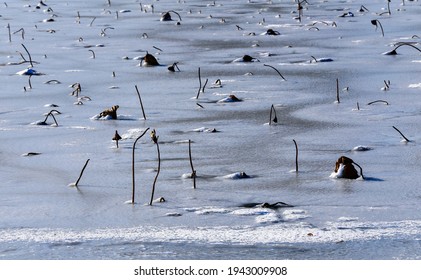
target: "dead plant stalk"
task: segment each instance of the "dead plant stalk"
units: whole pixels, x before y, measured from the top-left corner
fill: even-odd
[[[135,147],[139,139],[143,137],[149,129],[148,127],[138,138],[137,137],[133,145],[132,152],[132,198],[131,203],[134,204],[135,202]]]

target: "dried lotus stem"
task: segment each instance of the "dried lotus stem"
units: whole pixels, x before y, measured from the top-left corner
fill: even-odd
[[[152,189],[151,197],[149,205],[152,205],[155,189],[156,184],[158,176],[159,176],[161,163],[160,152],[158,140],[159,137],[156,134],[156,133],[155,129],[153,129],[150,134],[152,141],[156,144],[157,148],[158,162],[158,166],[156,176],[155,176],[153,184]]]
[[[296,173],[298,173],[298,147],[296,142],[293,138],[293,140],[295,147],[296,151],[295,160],[296,169]]]
[[[132,198],[131,203],[134,204],[135,202],[135,147],[139,139],[144,136],[149,129],[148,127],[135,141],[133,145],[132,152]]]
[[[406,140],[404,141],[410,142],[410,140],[406,137],[404,135],[401,131],[394,126],[392,126],[397,132],[398,130],[398,133]]]
[[[269,67],[273,69],[279,74],[282,79],[286,81],[286,80],[282,74],[274,67],[270,65],[266,64],[263,65]]]
[[[135,85],[135,88],[137,93],[141,108],[144,120],[146,120],[146,117],[142,101],[139,90],[138,89],[137,85]]]
[[[193,188],[196,189],[196,171],[193,166],[191,151],[191,141],[189,138],[189,157],[190,165],[192,170],[192,174],[191,175],[193,179]]]
[[[75,186],[77,187],[80,180],[86,167],[87,167],[87,165],[90,160],[91,159],[88,159],[83,167],[77,180],[74,185]]]

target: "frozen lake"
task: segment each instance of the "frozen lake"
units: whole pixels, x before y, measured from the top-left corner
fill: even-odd
[[[36,1],[6,1],[0,8],[1,33],[0,60],[1,97],[0,108],[0,259],[421,259],[420,151],[421,81],[421,2],[392,0],[389,11],[387,1],[330,1],[308,1],[298,13],[296,0],[209,1],[104,1]],[[363,168],[364,178],[350,179],[331,178],[340,155],[348,157]],[[148,205],[158,166],[157,147],[149,135],[154,128],[159,139],[160,169],[155,187],[154,200],[162,197],[166,200]],[[132,196],[132,148],[136,138],[149,129],[137,143],[135,153],[135,204],[130,203]],[[144,67],[141,60],[148,52],[158,60],[160,66]],[[118,119],[98,118],[100,113],[116,105]],[[194,190],[189,157],[189,139],[193,164],[197,176]],[[265,203],[282,202],[294,207],[261,207]],[[77,187],[73,186],[88,158],[88,164]],[[116,130],[122,138],[117,149],[113,139]],[[139,89],[145,115],[144,119],[135,86]],[[160,20],[164,12],[169,12],[172,21]],[[295,165],[296,153],[294,139],[298,147],[298,173]],[[384,55],[396,47],[398,55]]]

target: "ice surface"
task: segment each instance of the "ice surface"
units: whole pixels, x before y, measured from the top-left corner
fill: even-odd
[[[48,6],[38,10],[34,1],[8,1],[0,10],[2,26],[10,25],[10,39],[5,28],[0,49],[0,76],[2,83],[0,110],[0,221],[0,259],[149,259],[177,258],[202,259],[256,258],[289,259],[418,259],[421,246],[419,147],[421,129],[417,126],[420,116],[420,54],[415,48],[401,46],[395,55],[383,55],[402,41],[420,48],[419,30],[421,7],[420,1],[391,1],[392,14],[383,14],[387,1],[377,0],[364,4],[368,11],[359,12],[361,3],[357,1],[309,1],[298,21],[294,1],[144,1],[110,1],[73,1],[44,1]],[[343,155],[351,158],[364,168],[365,181],[330,178],[337,158]],[[165,202],[148,205],[158,164],[157,148],[147,133],[139,140],[133,153],[133,143],[147,128],[154,129],[159,137],[161,167],[154,199],[165,197]],[[139,59],[152,53],[162,66],[140,68]],[[247,204],[275,203],[279,201],[291,204],[294,208],[243,207]],[[99,118],[99,112],[119,104],[118,119]],[[171,10],[178,12],[183,20],[160,21],[162,13]],[[56,116],[58,126],[42,117],[55,107],[62,113]],[[188,139],[191,143],[192,164],[197,173],[195,190],[192,186]],[[77,180],[86,159],[91,159],[76,189],[67,185]],[[375,18],[383,23],[384,37],[369,22]],[[269,125],[270,109],[275,104],[277,125]],[[290,172],[295,166],[294,138],[298,145],[298,172]],[[122,138],[118,149],[112,140],[117,129]],[[393,127],[399,128],[411,141],[405,143]],[[264,35],[268,29],[279,31],[277,36]],[[180,71],[168,71],[167,67],[175,63]],[[135,178],[135,204],[130,203]],[[80,82],[80,93],[69,86]],[[252,57],[252,62],[244,62],[244,55]],[[265,63],[277,69],[285,79]],[[236,102],[230,95],[235,96],[243,102]]]

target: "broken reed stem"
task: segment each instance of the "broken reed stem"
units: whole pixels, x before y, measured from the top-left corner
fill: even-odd
[[[11,37],[10,23],[9,25],[8,23],[7,28],[8,28],[9,42],[10,44],[12,42]]]
[[[198,99],[201,91],[202,90],[202,86],[201,77],[200,66],[198,69],[199,86],[199,88],[197,94],[196,99]]]
[[[14,32],[13,34],[15,34],[19,32],[21,32],[21,37],[23,41],[25,38],[24,34],[25,36],[25,33],[24,28],[20,28],[20,29]]]
[[[406,137],[405,137],[401,131],[394,126],[392,126],[395,130],[399,132],[399,134],[406,140],[404,141],[410,142],[410,140]]]
[[[157,147],[158,165],[156,176],[155,176],[152,188],[152,191],[149,205],[152,206],[155,189],[156,182],[160,172],[161,160],[160,155],[160,151],[158,142],[158,138],[155,134],[155,130],[154,129],[151,133],[151,136],[153,140]]]
[[[286,81],[286,80],[282,74],[274,67],[270,65],[266,64],[264,64],[264,66],[269,67],[273,69],[279,74],[282,79]]]
[[[136,84],[135,87],[137,93],[141,108],[144,120],[146,120],[146,117],[143,105],[141,98],[140,93]]]
[[[31,66],[32,68],[33,66],[32,58],[29,52],[23,43],[22,45],[21,43],[22,46],[25,50],[28,55],[29,59],[29,62]]]
[[[144,136],[149,129],[148,127],[135,141],[133,145],[132,152],[132,199],[131,201],[133,205],[135,202],[135,147],[137,142],[140,138]]]
[[[89,25],[91,28],[93,23],[96,19],[96,18],[95,16],[90,23]]]
[[[208,82],[208,80],[207,78],[202,88],[202,93],[206,92],[205,91],[205,88]]]
[[[296,169],[296,173],[298,173],[298,147],[296,142],[293,138],[293,141],[295,146],[296,152],[295,161]]]
[[[189,138],[189,158],[190,164],[192,171],[193,184],[193,188],[196,189],[196,171],[193,166],[191,151],[191,141]]]
[[[80,173],[79,177],[75,183],[75,187],[77,187],[80,180],[86,167],[87,167],[87,165],[90,160],[89,158],[85,163],[85,164],[82,169]]]
[[[337,103],[340,103],[339,88],[339,81],[340,80],[336,79],[336,97]]]

